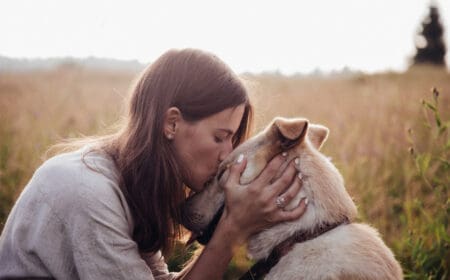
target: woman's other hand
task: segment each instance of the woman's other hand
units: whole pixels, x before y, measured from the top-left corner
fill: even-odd
[[[294,160],[291,161],[280,177],[276,178],[283,164],[286,160],[285,156],[280,155],[272,159],[257,178],[247,185],[241,185],[239,182],[241,174],[244,170],[247,162],[245,158],[240,157],[241,161],[236,163],[231,166],[229,176],[227,180],[222,186],[224,188],[226,197],[226,207],[222,219],[229,226],[234,227],[235,231],[241,241],[247,240],[250,236],[264,229],[281,222],[294,220],[300,218],[306,209],[307,202],[304,198],[295,209],[289,211],[285,211],[282,206],[288,205],[300,190],[302,185],[302,181],[295,166]]]

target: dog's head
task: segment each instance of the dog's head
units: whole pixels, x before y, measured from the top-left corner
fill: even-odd
[[[204,191],[195,194],[187,199],[184,210],[185,217],[184,225],[193,232],[199,234],[205,233],[211,225],[217,222],[224,202],[224,193],[220,186],[221,180],[225,180],[228,176],[228,167],[235,162],[239,155],[243,154],[247,160],[247,165],[240,178],[240,184],[248,184],[258,176],[272,158],[283,152],[287,153],[287,161],[280,171],[284,170],[290,160],[297,157],[300,159],[299,170],[303,176],[303,187],[297,196],[285,208],[286,212],[295,208],[303,197],[307,197],[311,204],[304,216],[310,216],[309,220],[318,218],[326,222],[332,222],[343,215],[352,218],[356,212],[353,203],[344,188],[342,178],[339,173],[325,156],[318,152],[328,135],[328,129],[320,125],[310,124],[307,119],[294,118],[296,119],[275,118],[273,122],[263,131],[245,142],[235,149],[220,165],[218,174],[211,184]],[[350,207],[352,213],[347,212]],[[338,201],[344,201],[344,205]],[[212,234],[211,229],[208,235]],[[318,208],[313,210],[309,208]]]

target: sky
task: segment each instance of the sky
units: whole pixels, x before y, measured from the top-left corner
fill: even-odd
[[[439,7],[441,21],[446,31],[444,35],[448,50],[450,47],[450,0],[444,0],[281,0],[225,0],[221,1],[193,0],[186,1],[164,0],[159,1],[71,0],[0,0],[0,55],[16,58],[78,57],[83,58],[90,56],[131,60],[147,63],[155,60],[168,49],[192,47],[209,51],[217,55],[237,72],[253,72],[278,71],[285,74],[308,73],[318,69],[322,71],[338,71],[346,67],[364,72],[401,71],[407,68],[409,59],[415,54],[415,36],[428,12],[430,1]],[[450,55],[447,55],[447,64],[450,65]]]

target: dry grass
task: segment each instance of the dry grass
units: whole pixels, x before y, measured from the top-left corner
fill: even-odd
[[[47,72],[36,72],[15,74],[1,73],[0,78],[0,136],[0,147],[8,150],[6,169],[19,169],[25,174],[16,187],[19,192],[36,168],[42,162],[44,153],[50,146],[64,138],[99,133],[119,119],[124,110],[123,100],[127,93],[127,89],[134,74],[126,73],[102,73],[85,71],[78,68]]]
[[[447,72],[431,68],[422,68],[400,74],[388,73],[373,75],[360,75],[348,78],[335,78],[287,77],[271,75],[249,76],[245,77],[256,111],[255,130],[265,126],[274,116],[297,117],[307,117],[311,122],[325,124],[332,131],[323,152],[330,156],[343,174],[350,192],[359,206],[361,219],[376,226],[390,245],[394,245],[405,231],[400,217],[404,209],[404,200],[425,196],[418,188],[409,185],[415,173],[408,150],[409,144],[405,132],[410,128],[421,133],[425,133],[419,127],[422,110],[420,100],[428,97],[432,86],[440,90],[440,106],[445,120],[450,117],[450,76]],[[0,78],[0,201],[0,229],[13,202],[36,168],[42,162],[44,153],[48,147],[63,138],[103,133],[112,124],[118,121],[125,110],[123,102],[135,73],[111,73],[90,71],[75,67],[46,72],[32,72],[17,74],[1,73]]]

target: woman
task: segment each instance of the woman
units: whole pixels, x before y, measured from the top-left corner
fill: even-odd
[[[235,74],[215,56],[198,50],[187,49],[179,51],[173,50],[166,53],[145,70],[132,91],[126,123],[118,133],[92,141],[76,151],[61,154],[47,161],[37,170],[12,209],[0,239],[0,277],[53,277],[59,279],[221,279],[232,256],[233,250],[254,233],[276,223],[298,218],[305,210],[304,202],[293,212],[286,212],[276,207],[275,199],[287,190],[294,192],[300,188],[301,182],[295,177],[295,169],[291,165],[278,180],[273,178],[284,160],[282,156],[276,157],[253,183],[244,187],[239,185],[239,176],[245,166],[245,159],[241,158],[232,168],[228,181],[225,185],[227,206],[212,238],[195,262],[180,274],[169,273],[161,253],[169,250],[173,241],[180,236],[181,206],[185,199],[186,187],[195,192],[200,191],[216,172],[219,164],[247,135],[252,114],[252,110],[246,91]],[[291,198],[287,194],[283,198],[287,204]]]

